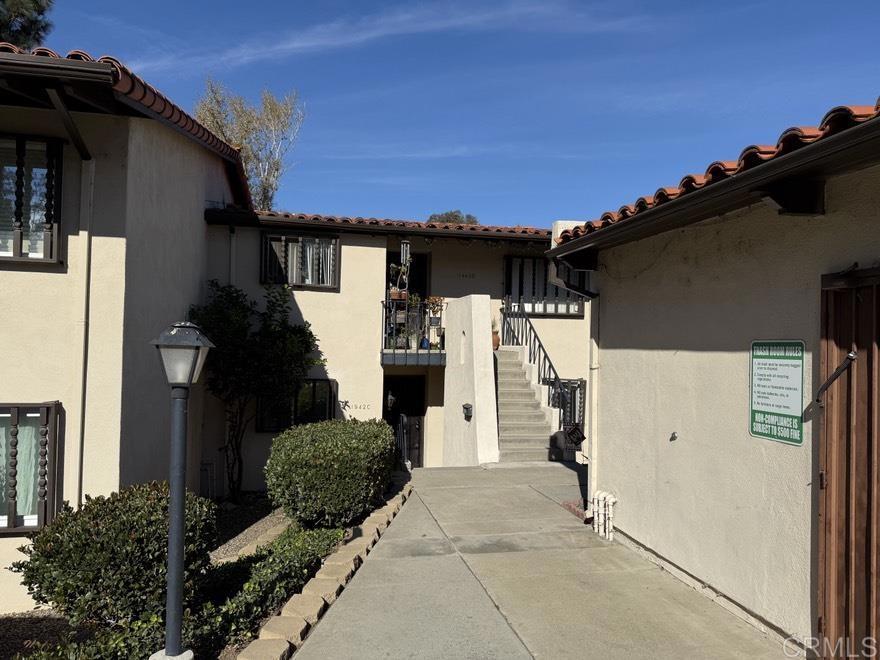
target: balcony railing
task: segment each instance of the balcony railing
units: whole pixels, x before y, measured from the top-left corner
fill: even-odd
[[[55,510],[56,488],[56,449],[60,403],[34,404],[0,404],[0,501],[0,534],[15,534],[37,529],[51,521]]]
[[[392,365],[445,365],[445,303],[411,302],[407,300],[387,300],[382,302],[382,363]]]

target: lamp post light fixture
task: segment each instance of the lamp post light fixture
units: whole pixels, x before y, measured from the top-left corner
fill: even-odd
[[[182,649],[182,629],[184,565],[186,455],[188,400],[190,387],[197,382],[209,351],[214,345],[194,323],[180,322],[167,327],[152,344],[157,348],[167,382],[171,389],[171,444],[169,474],[169,486],[170,490],[165,637],[165,648],[151,656],[150,660],[175,659],[188,660],[193,657],[192,651]]]

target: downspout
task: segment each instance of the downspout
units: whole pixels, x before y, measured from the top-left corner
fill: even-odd
[[[92,223],[94,203],[95,162],[90,158],[82,161],[81,172],[80,236],[83,243],[82,259],[83,267],[83,292],[81,324],[82,332],[79,414],[79,432],[77,488],[77,506],[82,506],[84,490],[84,461],[86,422],[88,374],[88,362],[90,331],[90,297],[92,258]]]
[[[229,244],[228,257],[229,261],[228,266],[228,284],[235,286],[235,274],[236,252],[236,233],[235,226],[230,224],[228,229],[229,237]]]

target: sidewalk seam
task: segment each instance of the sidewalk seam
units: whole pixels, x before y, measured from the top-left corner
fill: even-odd
[[[496,610],[513,633],[520,642],[531,658],[536,659],[535,655],[523,639],[500,607],[498,603],[489,592],[486,587],[474,571],[464,556],[459,550],[457,546],[434,515],[429,506],[421,499],[417,488],[414,488],[412,492],[419,500],[425,508],[443,535],[449,542],[455,550],[455,554],[459,557],[469,572],[474,578],[480,586],[480,587],[496,608]]]

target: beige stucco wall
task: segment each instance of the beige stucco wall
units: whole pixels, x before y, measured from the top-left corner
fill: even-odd
[[[830,180],[827,191],[827,215],[816,218],[782,217],[763,205],[702,224],[600,253],[598,439],[601,461],[596,488],[614,493],[620,500],[615,509],[615,526],[752,612],[785,631],[802,636],[812,634],[811,609],[815,596],[817,427],[806,420],[804,446],[792,446],[749,436],[749,350],[751,341],[765,339],[800,339],[806,343],[804,407],[818,385],[816,354],[820,329],[820,275],[849,268],[856,261],[865,268],[880,259],[880,234],[877,230],[880,201],[880,169]]]
[[[318,339],[320,352],[325,364],[312,369],[311,377],[337,380],[341,417],[360,419],[381,418],[383,373],[380,361],[381,333],[381,302],[384,296],[385,238],[354,234],[343,234],[341,238],[341,276],[339,292],[294,290],[292,297],[292,321],[297,322],[307,321]],[[259,282],[260,231],[239,228],[234,235],[234,262],[233,282],[255,299],[262,300],[263,290]],[[259,489],[264,487],[262,469],[268,456],[272,434],[251,432],[244,443],[246,474],[244,480],[244,489]],[[229,282],[229,233],[226,227],[212,227],[210,240],[214,254],[209,258],[210,276],[224,282]],[[203,455],[212,460],[219,461],[218,468],[222,473],[222,457],[215,450],[222,442],[222,426],[210,439],[206,437]]]
[[[168,396],[153,348],[147,344],[167,322],[183,318],[190,303],[198,301],[205,277],[205,225],[203,217],[206,200],[228,200],[225,175],[217,157],[154,121],[74,112],[73,116],[94,159],[85,165],[71,144],[64,146],[61,212],[61,264],[0,264],[0,305],[13,311],[0,326],[0,341],[17,349],[6,353],[0,373],[0,402],[60,401],[63,407],[60,496],[75,505],[81,494],[108,494],[125,484],[165,476]],[[0,108],[0,123],[7,132],[68,138],[57,115],[49,111]],[[85,435],[80,437],[84,318],[86,230],[91,207],[92,258]],[[15,611],[33,606],[15,575],[0,569],[0,611]],[[0,567],[18,558],[22,538],[1,538]],[[192,405],[199,407],[202,398],[197,392]]]
[[[186,319],[190,305],[202,301],[206,288],[208,226],[203,219],[206,206],[228,203],[231,198],[222,160],[196,143],[156,122],[145,119],[131,119],[128,144],[129,157],[126,216],[125,300],[120,481],[125,484],[165,478],[167,474],[169,422],[169,393],[151,341],[169,324]],[[202,390],[196,389],[190,399],[190,453],[188,481],[191,488],[198,489],[199,459],[201,454]]]
[[[491,326],[489,320],[491,315],[490,298],[486,295],[469,295],[449,301],[446,316],[446,350],[447,358],[444,389],[444,437],[442,455],[444,466],[465,466],[498,461],[499,455],[496,399],[495,394]],[[462,406],[466,404],[472,405],[472,418],[464,418]]]
[[[385,296],[386,252],[399,250],[399,236],[341,233],[341,287],[339,292],[293,291],[293,321],[307,320],[318,338],[325,365],[312,371],[312,377],[331,377],[339,382],[340,416],[364,419],[382,417],[382,377],[391,371],[380,364],[381,302]],[[429,253],[429,294],[445,297],[449,301],[473,294],[487,295],[490,317],[499,320],[504,290],[504,259],[506,255],[540,255],[548,245],[437,238],[429,241],[417,236],[411,238],[412,253]],[[252,298],[260,299],[263,291],[259,283],[260,230],[238,226],[232,235],[227,227],[209,227],[207,238],[208,277],[235,284],[247,291]],[[588,369],[585,342],[588,324],[584,318],[535,318],[535,325],[563,377],[586,377]],[[460,385],[449,369],[433,368],[428,370],[428,408],[425,421],[424,465],[432,466],[444,465],[447,441],[456,434],[445,423],[443,391],[460,391]],[[245,442],[246,488],[263,488],[263,469],[273,434],[250,432]],[[222,457],[216,450],[222,444],[223,426],[214,402],[205,403],[212,410],[205,415],[203,434],[207,441],[201,452],[204,459],[215,463],[219,474],[222,470]],[[414,375],[423,372],[412,366],[403,370]],[[486,317],[486,332],[491,331],[491,321]],[[445,371],[441,378],[436,371]]]
[[[83,315],[84,270],[83,266],[84,236],[80,231],[83,179],[81,162],[73,146],[64,146],[61,215],[61,246],[62,264],[52,265],[0,263],[0,305],[8,312],[0,326],[0,342],[15,349],[5,352],[0,378],[0,402],[27,402],[60,401],[64,409],[60,488],[62,498],[76,503],[79,489],[80,422]],[[119,474],[119,399],[121,387],[122,313],[123,289],[118,284],[122,273],[125,251],[122,233],[125,209],[127,120],[76,113],[75,118],[94,155],[95,173],[92,256],[93,260],[91,336],[93,351],[89,361],[88,420],[85,446],[83,488],[86,493],[108,493],[117,486]],[[5,132],[67,137],[58,117],[49,111],[0,108],[0,122]],[[1,538],[0,549],[0,593],[4,593],[0,611],[16,611],[33,606],[25,590],[5,567],[21,555],[15,549],[23,543],[22,538]]]

